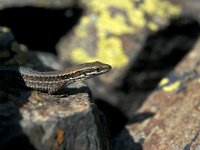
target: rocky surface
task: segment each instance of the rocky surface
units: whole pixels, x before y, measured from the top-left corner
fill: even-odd
[[[180,17],[182,12],[181,5],[176,5],[169,1],[165,2],[158,0],[149,1],[135,2],[127,0],[125,4],[124,1],[117,1],[112,0],[103,2],[93,1],[84,1],[86,6],[83,16],[81,16],[79,23],[65,36],[61,38],[57,45],[59,57],[65,64],[72,63],[82,63],[86,61],[90,61],[99,60],[111,64],[114,69],[106,75],[87,81],[88,85],[94,89],[93,93],[95,97],[103,100],[122,111],[129,119],[141,105],[146,98],[156,86],[161,78],[168,73],[193,45],[199,34],[199,23],[189,17]]]
[[[199,0],[188,1],[182,0],[164,1],[160,0],[142,1],[120,0],[100,1],[93,0],[73,1],[18,1],[0,1],[2,9],[0,20],[9,20],[10,25],[16,26],[17,22],[21,28],[20,36],[24,32],[27,39],[34,35],[42,44],[55,45],[50,39],[50,33],[55,36],[56,32],[67,33],[57,45],[59,58],[66,67],[88,61],[99,60],[111,64],[114,68],[112,72],[88,81],[99,108],[105,112],[113,140],[113,148],[117,150],[125,149],[198,149],[199,132],[198,121],[198,93],[199,83],[198,79],[199,67],[198,50],[194,50],[170,75],[163,79],[156,91],[151,95],[152,91],[157,85],[159,80],[169,72],[176,64],[191,48],[199,35]],[[88,142],[93,142],[94,133],[98,133],[99,143],[90,147],[108,149],[110,148],[109,140],[100,140],[108,138],[106,123],[98,125],[99,117],[102,123],[104,119],[93,102],[89,102],[87,93],[74,92],[68,97],[59,98],[28,91],[17,91],[13,88],[7,91],[1,91],[0,95],[2,102],[2,120],[7,120],[2,122],[2,129],[7,129],[1,132],[4,138],[3,142],[15,146],[22,142],[25,148],[30,149],[38,148],[37,145],[45,149],[44,144],[49,148],[56,149],[69,148],[67,137],[75,138],[76,142],[83,148],[88,148]],[[53,54],[29,51],[27,47],[15,41],[14,37],[7,28],[0,28],[0,64],[8,66],[23,65],[35,68],[62,69],[62,66]],[[72,119],[68,111],[63,108],[72,109],[76,111],[71,114],[78,127],[84,127],[69,135],[68,130],[63,126],[65,122],[70,129],[74,127],[71,123]],[[44,12],[41,24],[43,28],[37,27],[38,16],[31,16],[37,12],[41,17]],[[71,11],[71,6],[78,6],[74,3],[82,4],[77,16],[75,11]],[[84,120],[78,121],[78,114],[84,119],[88,115],[90,120],[83,124]],[[123,131],[119,133],[129,118],[129,123]],[[57,30],[65,27],[71,23],[68,30]],[[20,19],[21,14],[26,14],[30,20],[25,17]],[[27,21],[34,26],[27,27]],[[63,20],[58,14],[68,18]],[[36,34],[31,34],[36,31],[31,29],[37,29]],[[88,136],[83,130],[92,135]],[[90,140],[83,140],[85,136]],[[20,6],[32,6],[23,8]],[[51,122],[52,126],[45,122]],[[57,35],[56,40],[61,37]],[[40,46],[39,50],[44,49]],[[37,40],[28,40],[32,42]],[[75,102],[69,101],[75,99]],[[66,7],[70,7],[67,11]],[[74,135],[78,135],[77,139]],[[141,109],[137,110],[142,105]]]
[[[200,133],[199,118],[200,113],[199,104],[200,104],[199,97],[200,97],[199,92],[200,84],[199,80],[200,68],[199,64],[200,56],[199,58],[200,48],[200,41],[199,39],[195,47],[190,53],[175,69],[168,77],[162,79],[158,88],[158,89],[149,96],[141,108],[140,108],[121,134],[119,139],[116,142],[120,145],[126,145],[127,143],[121,137],[128,137],[130,141],[134,142],[140,145],[143,150],[151,150],[158,149],[156,150],[177,149],[198,149],[199,145],[200,138],[199,133]],[[132,143],[125,148],[129,150],[133,145]]]
[[[58,1],[50,0],[22,0],[14,1],[16,0],[11,0],[3,1],[5,0],[0,0],[0,6],[1,8],[18,7],[23,7],[27,6],[38,7],[55,8],[61,8],[72,7],[80,3],[80,1],[78,0],[56,0]]]
[[[59,150],[57,149],[90,150],[99,149],[106,150],[110,150],[109,135],[104,117],[104,116],[98,109],[95,104],[91,101],[91,97],[89,95],[89,89],[81,83],[75,84],[68,88],[65,92],[68,96],[59,97],[43,93],[17,90],[19,94],[15,95],[1,92],[0,104],[0,138],[1,140],[0,145],[0,149],[12,149],[16,148],[23,149],[27,149],[48,150],[52,149]]]
[[[178,4],[181,4],[183,9],[181,10],[183,10],[183,14],[186,15],[193,17],[196,19],[200,20],[200,18],[199,11],[200,13],[199,6],[199,1],[197,0],[186,1],[184,0],[172,0]]]
[[[30,8],[11,8],[2,10],[0,14],[0,19],[5,25],[8,24],[17,33],[21,33],[15,38],[26,37],[22,41],[31,44],[33,49],[37,49],[37,42],[40,46],[39,50],[47,50],[51,51],[55,50],[55,43],[60,39],[56,46],[59,59],[61,60],[65,67],[90,61],[96,60],[111,64],[114,69],[109,73],[87,81],[87,84],[91,87],[94,97],[101,99],[117,108],[121,111],[128,117],[132,117],[136,109],[140,106],[151,91],[156,86],[158,81],[176,64],[191,47],[197,38],[199,26],[196,21],[189,17],[183,17],[177,18],[182,13],[181,4],[177,5],[167,1],[166,3],[161,0],[153,0],[150,4],[148,1],[140,2],[133,2],[129,0],[125,3],[121,0],[117,1],[113,0],[105,1],[85,0],[81,1],[85,7],[81,7],[79,11],[73,11],[69,9],[48,9],[44,9],[40,7]],[[176,17],[170,23],[170,19]],[[20,20],[16,23],[15,18]],[[61,38],[64,33],[68,33]],[[8,22],[7,15],[10,18]],[[41,25],[37,23],[40,20]],[[157,8],[158,4],[161,7]],[[31,29],[37,29],[36,31]],[[172,55],[176,57],[170,57]]]
[[[50,149],[59,150],[63,149],[92,150],[96,149],[103,150],[110,150],[111,148],[109,133],[105,117],[97,107],[92,100],[91,92],[88,87],[81,83],[73,84],[62,91],[62,95],[52,95],[29,89],[24,88],[14,84],[11,82],[1,79],[0,82],[0,149],[3,150],[15,149],[30,150],[46,150]],[[35,52],[31,51],[25,46],[18,43],[17,42],[9,29],[5,27],[0,27],[0,44],[1,52],[0,50],[1,58],[1,65],[5,67],[16,66],[28,66],[32,68],[50,70],[62,68],[54,55],[46,52]]]

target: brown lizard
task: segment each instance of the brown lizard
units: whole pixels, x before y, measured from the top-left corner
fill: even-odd
[[[15,68],[3,67],[5,68],[0,68],[0,78],[3,80],[9,80],[14,82],[12,83],[15,83],[26,86],[26,87],[34,89],[43,91],[47,91],[50,95],[55,93],[65,86],[75,82],[85,80],[93,77],[107,72],[111,70],[111,66],[107,64],[105,64],[97,61],[95,62],[87,63],[72,67],[66,69],[62,71],[38,72],[40,71],[37,71],[30,69],[32,68],[21,67]]]

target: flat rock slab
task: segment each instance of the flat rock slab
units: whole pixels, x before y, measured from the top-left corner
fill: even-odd
[[[200,91],[199,93],[200,85],[200,67],[199,63],[200,57],[200,41],[199,39],[194,49],[190,53],[176,68],[170,75],[162,80],[157,90],[151,94],[132,120],[133,121],[129,123],[116,141],[117,145],[114,149],[120,149],[120,147],[125,147],[126,150],[131,148],[147,150],[187,150],[191,149],[195,150],[199,149],[200,145]],[[132,146],[137,143],[136,147]],[[125,140],[122,139],[126,136]]]
[[[110,149],[110,140],[103,114],[98,110],[96,106],[91,100],[89,89],[81,83],[77,83],[66,89],[64,93],[68,93],[70,95],[61,95],[63,97],[53,96],[35,91],[32,92],[28,91],[18,91],[14,94],[9,94],[2,90],[0,96],[0,140],[0,149],[12,149],[16,148],[23,149],[52,150],[52,149],[59,150],[63,149],[78,150],[99,150]]]

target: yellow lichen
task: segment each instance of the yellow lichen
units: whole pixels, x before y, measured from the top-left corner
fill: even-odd
[[[145,19],[144,15],[145,15],[143,11],[139,9],[135,8],[134,9],[133,7],[134,11],[131,9],[132,10],[127,10],[127,14],[131,23],[132,23],[132,25],[137,27],[138,28],[139,27],[140,28],[144,27],[147,21]]]
[[[126,55],[125,55],[123,51],[121,42],[118,38],[112,37],[105,40],[100,40],[98,44],[99,49],[97,51],[96,57],[91,57],[87,54],[83,48],[79,48],[73,49],[72,53],[71,54],[71,59],[78,63],[88,62],[90,61],[94,61],[96,60],[108,63],[114,68],[118,68],[124,66],[126,63],[127,65],[128,59]]]
[[[163,86],[167,84],[167,82],[168,84],[170,80],[168,78],[164,78],[159,82],[159,86]]]
[[[177,81],[169,85],[163,87],[162,89],[166,92],[170,92],[176,90],[180,87],[181,83],[180,81]]]
[[[76,48],[72,51],[71,55],[70,55],[72,60],[78,63],[82,63],[85,62],[90,61],[90,56],[86,53],[84,49],[79,47],[80,48]]]
[[[120,42],[119,38],[114,37],[110,37],[110,38],[103,39],[98,41],[97,58],[98,59],[103,60],[101,61],[106,62],[110,64],[115,68],[121,67],[127,64],[128,60],[127,56],[125,55],[123,50],[121,40]]]
[[[147,25],[149,29],[153,31],[157,31],[158,29],[158,25],[157,24],[153,22],[149,22]]]
[[[123,50],[122,40],[118,36],[125,34],[132,34],[147,26],[150,30],[154,31],[158,30],[158,25],[155,21],[158,17],[163,18],[168,18],[180,14],[181,9],[179,6],[171,4],[168,0],[146,0],[142,1],[139,5],[135,6],[134,0],[100,0],[102,1],[94,0],[84,0],[89,9],[92,15],[84,16],[80,21],[80,23],[75,30],[75,35],[81,39],[86,38],[88,29],[87,27],[92,18],[95,20],[96,34],[98,39],[97,44],[96,56],[94,57],[90,56],[84,49],[79,47],[74,49],[71,54],[71,57],[74,62],[79,63],[96,60],[102,61],[110,64],[114,67],[122,67],[128,63],[128,57]],[[110,8],[116,8],[120,10],[124,11],[124,13],[116,12],[111,14]],[[145,16],[151,16],[149,21],[145,17]]]
[[[104,35],[102,36],[97,36],[100,38],[105,38],[107,34],[112,34],[119,35],[123,34],[130,33],[132,32],[132,28],[125,23],[125,17],[123,15],[119,14],[117,14],[113,16],[111,16],[110,12],[106,11],[101,13],[101,18],[100,16],[96,23],[96,29],[98,29],[98,33],[104,33],[99,35]]]
[[[88,17],[84,16],[81,18],[81,23],[79,24],[83,25],[87,25],[90,21]]]
[[[148,14],[153,16],[151,17],[158,16],[163,17],[167,18],[165,17],[175,16],[179,14],[180,14],[181,9],[180,6],[176,5],[172,5],[169,1],[165,0],[154,0],[148,1],[150,0],[145,0],[143,4],[142,2],[141,8]]]
[[[164,78],[159,82],[159,86],[163,88],[162,89],[166,92],[170,92],[176,90],[180,87],[181,83],[182,82],[178,81],[171,83],[170,82],[169,78]]]
[[[86,38],[87,36],[87,26],[89,23],[89,18],[85,16],[81,18],[83,19],[80,20],[80,26],[76,28],[75,29],[74,31],[76,36],[80,38]]]
[[[85,30],[81,28],[76,28],[74,31],[76,36],[80,38],[86,38],[87,37],[87,33],[86,30]]]

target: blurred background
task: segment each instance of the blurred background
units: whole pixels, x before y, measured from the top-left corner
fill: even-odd
[[[197,40],[200,32],[200,28],[199,24],[200,18],[200,1],[196,0],[94,0],[31,0],[27,1],[23,0],[8,0],[10,1],[0,0],[0,22],[1,30],[0,45],[1,49],[0,54],[0,63],[7,66],[14,65],[18,65],[29,66],[35,68],[43,67],[58,70],[75,65],[87,62],[98,61],[112,65],[112,71],[103,75],[87,81],[86,82],[92,92],[95,102],[100,110],[105,114],[112,139],[116,139],[122,129],[129,123],[135,121],[136,112],[142,105],[146,99],[157,87],[161,79],[167,75],[184,57],[193,47]],[[154,114],[148,113],[144,117],[152,116]],[[117,144],[113,141],[113,147],[117,148]]]

